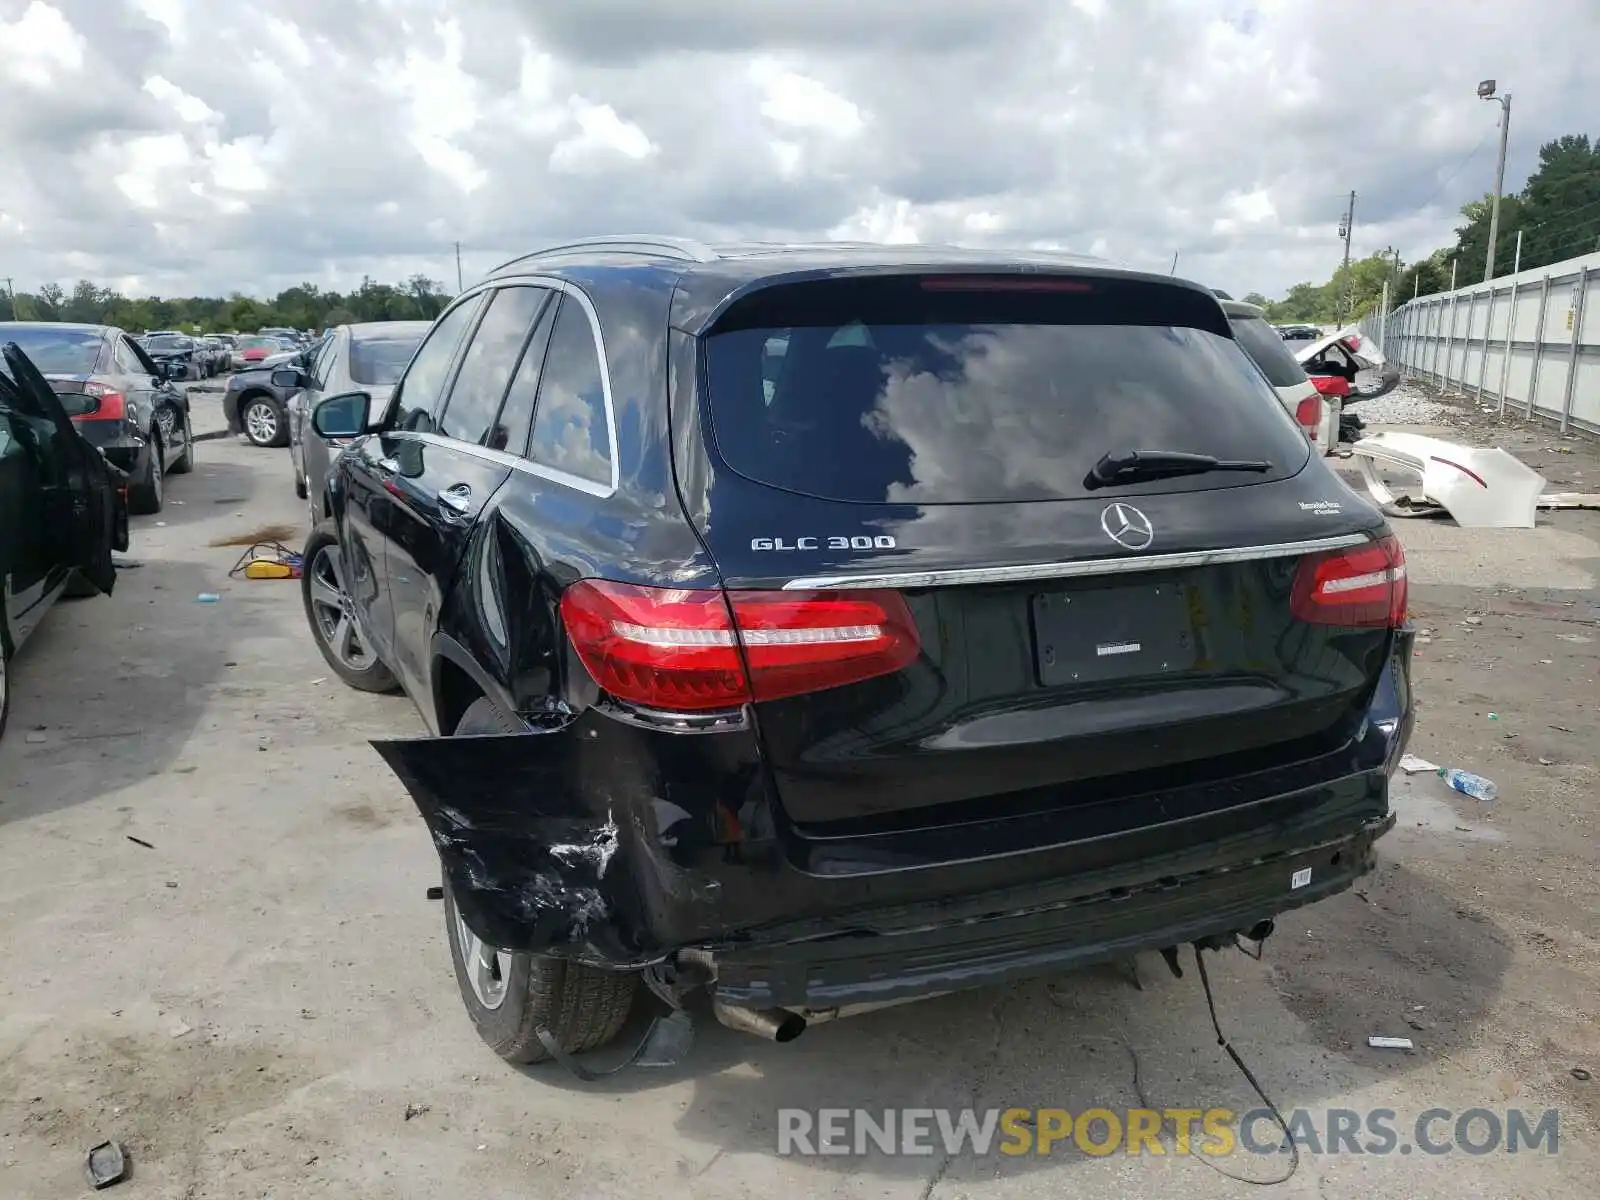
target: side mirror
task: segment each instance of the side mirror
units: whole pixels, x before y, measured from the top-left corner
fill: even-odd
[[[311,426],[319,436],[326,438],[348,438],[360,436],[367,431],[372,401],[370,394],[363,392],[352,392],[331,397],[318,404],[311,414]]]
[[[273,387],[288,389],[298,389],[304,387],[306,382],[300,371],[292,367],[278,367],[271,372],[270,381]]]

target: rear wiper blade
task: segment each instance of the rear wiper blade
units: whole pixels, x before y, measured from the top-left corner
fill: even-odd
[[[1106,454],[1098,461],[1085,478],[1084,485],[1089,490],[1113,485],[1215,472],[1240,472],[1263,473],[1272,469],[1273,464],[1265,460],[1226,460],[1210,455],[1176,451],[1146,450],[1132,450],[1122,454]]]

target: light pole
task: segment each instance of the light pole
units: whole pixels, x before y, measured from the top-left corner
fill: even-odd
[[[1503,188],[1512,97],[1509,93],[1502,96],[1497,94],[1497,82],[1491,78],[1478,84],[1477,94],[1480,99],[1497,101],[1502,108],[1499,151],[1492,203],[1486,262],[1485,283],[1493,279],[1501,199]]]
[[[1353,221],[1356,198],[1356,193],[1353,189],[1349,196],[1349,206],[1341,220],[1338,236],[1344,241],[1344,252],[1341,270],[1341,282],[1337,301],[1336,320],[1343,324],[1347,296],[1350,292],[1350,282],[1348,274],[1353,232]]]

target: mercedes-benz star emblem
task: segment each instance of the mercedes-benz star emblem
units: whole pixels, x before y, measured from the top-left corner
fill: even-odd
[[[1102,511],[1101,520],[1102,528],[1111,539],[1127,549],[1138,551],[1148,548],[1154,540],[1153,526],[1144,513],[1131,505],[1118,502],[1109,505]]]

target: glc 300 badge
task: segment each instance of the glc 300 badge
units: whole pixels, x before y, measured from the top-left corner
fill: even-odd
[[[777,551],[786,552],[828,550],[880,550],[897,548],[894,536],[884,535],[869,536],[857,535],[855,536],[799,537],[794,539],[757,537],[751,540],[751,550],[760,552]]]

